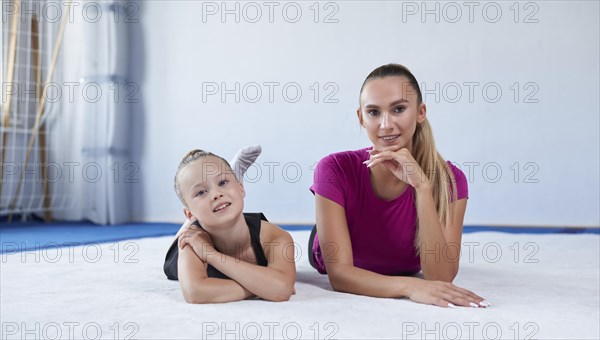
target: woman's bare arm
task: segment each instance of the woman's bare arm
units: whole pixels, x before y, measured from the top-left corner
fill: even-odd
[[[413,277],[391,276],[383,275],[359,268],[354,266],[351,242],[346,221],[344,208],[338,204],[316,193],[316,207],[317,229],[322,253],[330,282],[334,290],[356,294],[377,297],[407,297],[416,302],[437,305],[443,307],[448,307],[453,305],[470,306],[470,302],[479,303],[484,299],[469,291],[446,282],[436,281],[427,281]]]
[[[425,279],[452,282],[458,273],[459,266],[461,242],[463,226],[463,222],[466,209],[466,199],[462,199],[451,203],[450,209],[451,213],[443,227],[439,220],[434,201],[431,189],[427,184],[416,188],[416,203],[419,226],[417,240],[420,251],[421,266]]]

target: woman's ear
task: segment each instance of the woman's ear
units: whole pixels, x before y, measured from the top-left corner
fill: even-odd
[[[426,116],[426,105],[424,102],[420,104],[419,109],[418,115],[417,119],[418,123],[421,123],[425,120]]]
[[[356,111],[359,122],[359,124],[363,127],[364,127],[363,123],[363,119],[360,108],[358,108],[357,111]]]

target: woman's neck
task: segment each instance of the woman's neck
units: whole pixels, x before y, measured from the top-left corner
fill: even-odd
[[[384,166],[380,164],[370,169],[370,179],[373,190],[378,197],[384,200],[391,200],[401,195],[406,189],[408,185],[395,176],[395,175]]]

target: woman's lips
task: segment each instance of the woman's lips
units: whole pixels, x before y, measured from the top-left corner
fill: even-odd
[[[379,139],[381,139],[383,142],[388,143],[396,141],[400,136],[400,134],[395,134],[397,135],[392,135],[380,136]]]

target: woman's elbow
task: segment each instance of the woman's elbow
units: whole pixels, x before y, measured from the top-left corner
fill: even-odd
[[[456,274],[448,273],[450,274],[442,275],[441,275],[436,278],[431,279],[433,280],[441,281],[445,282],[452,283],[456,276]]]
[[[447,278],[447,282],[452,283],[453,281],[456,277],[458,273],[459,268],[458,264],[456,264],[450,268],[449,272],[446,277]]]
[[[442,281],[452,283],[454,279],[455,279],[458,273],[458,267],[457,267],[449,269],[445,272],[437,272],[431,273],[423,272],[424,279],[432,281]]]
[[[352,292],[348,290],[347,283],[343,276],[344,269],[336,267],[329,266],[333,268],[327,268],[327,270],[329,281],[334,291],[341,292]]]

